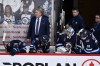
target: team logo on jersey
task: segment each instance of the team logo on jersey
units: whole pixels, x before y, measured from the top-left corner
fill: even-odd
[[[23,17],[22,19],[22,23],[25,24],[29,24],[29,18],[27,17]]]

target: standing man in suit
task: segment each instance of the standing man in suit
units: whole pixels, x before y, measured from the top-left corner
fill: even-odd
[[[40,43],[39,41],[37,44],[37,42],[34,41],[37,40],[35,41],[39,40],[43,35],[47,35],[49,38],[49,18],[48,17],[44,15],[44,9],[40,7],[39,7],[35,10],[35,14],[34,12],[35,16],[32,17],[30,23],[27,36],[27,42],[31,41],[30,50],[33,49],[37,50],[38,48],[38,44],[39,42]]]

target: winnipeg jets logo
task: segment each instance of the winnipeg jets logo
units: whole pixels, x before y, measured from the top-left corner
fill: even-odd
[[[82,65],[83,66],[100,66],[100,61],[93,59],[87,59],[89,60],[84,61]]]
[[[28,24],[29,23],[29,19],[27,17],[23,17],[22,20],[23,25],[24,24]]]

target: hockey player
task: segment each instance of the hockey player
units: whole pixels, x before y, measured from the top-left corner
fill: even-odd
[[[78,34],[79,36],[79,41],[77,41],[77,46],[79,53],[88,54],[96,54],[100,53],[100,48],[98,46],[98,42],[92,33],[86,30],[82,29],[81,29]]]
[[[40,38],[41,43],[38,47],[38,50],[37,51],[43,50],[42,51],[42,53],[48,53],[49,51],[49,49],[50,45],[48,36],[45,35]]]
[[[48,36],[44,35],[40,38],[37,38],[31,43],[30,48],[30,53],[37,53],[35,52],[40,53],[48,53],[49,51],[49,49],[50,45]]]
[[[30,43],[30,48],[29,53],[36,53],[37,52],[38,44],[40,44],[40,39],[38,37],[34,37],[36,38]]]
[[[57,39],[56,49],[57,47],[57,52],[66,53],[71,53],[71,51],[74,51],[74,47],[76,42],[76,35],[74,33],[74,29],[71,27],[69,27],[69,28],[65,30],[65,32],[60,35],[59,36],[58,41]]]
[[[11,55],[15,55],[17,53],[26,53],[26,44],[25,43],[20,41],[21,40],[12,40],[12,42],[11,40],[9,44],[7,44],[6,48],[8,53],[9,51]]]

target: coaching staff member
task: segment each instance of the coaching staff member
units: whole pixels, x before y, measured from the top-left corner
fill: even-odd
[[[44,15],[44,9],[40,7],[36,8],[34,12],[35,12],[33,17],[31,19],[28,31],[27,36],[27,42],[30,42],[31,40],[31,43],[34,39],[38,37],[39,38],[41,38],[43,35],[47,35],[49,38],[49,18],[48,17]]]

